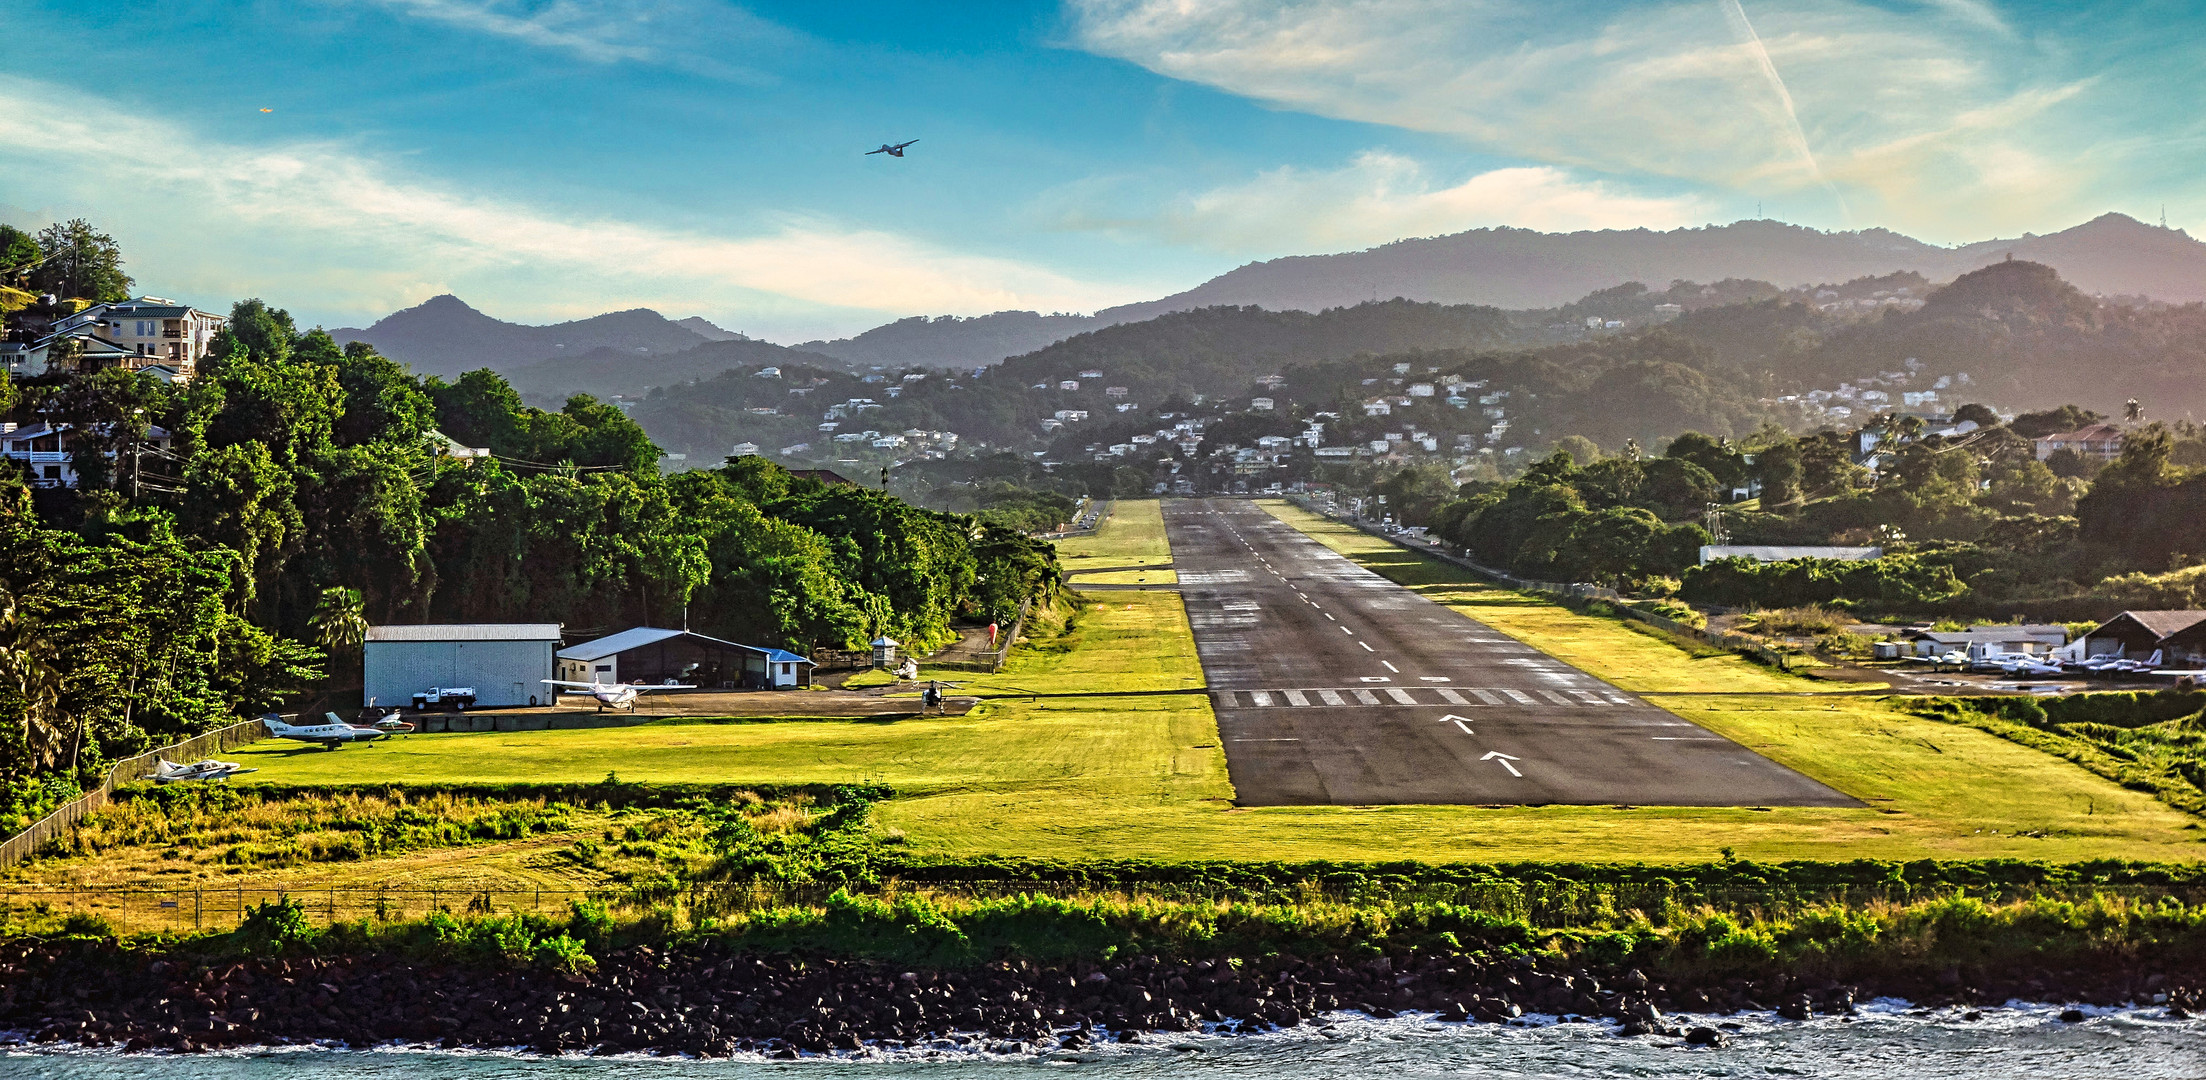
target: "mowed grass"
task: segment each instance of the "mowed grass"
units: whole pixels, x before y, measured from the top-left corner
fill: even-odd
[[[1702,862],[1729,848],[1749,858],[1876,858],[2199,859],[2206,851],[2195,821],[2070,765],[1982,733],[1903,715],[1871,697],[1722,657],[1704,661],[1620,625],[1468,582],[1407,577],[1432,564],[1383,542],[1279,510],[1336,548],[1433,596],[1871,803],[1866,809],[1756,809],[1440,806],[1236,808],[1207,695],[1181,601],[1171,592],[1094,593],[1065,633],[1019,652],[1001,675],[929,671],[987,699],[968,716],[947,719],[669,722],[633,728],[502,734],[420,735],[334,752],[264,742],[230,755],[262,770],[237,783],[411,783],[622,780],[756,784],[873,781],[897,791],[876,813],[917,855],[1084,858]],[[1123,502],[1099,535],[1079,542],[1098,566],[1152,557],[1163,533],[1155,502]],[[441,869],[416,856],[412,871],[453,871],[473,853],[506,861],[500,874],[546,873],[543,853],[455,850]]]
[[[1169,543],[1161,515],[1161,504],[1154,500],[1130,501],[1114,501],[1112,512],[1092,535],[1056,542],[1060,565],[1068,575],[1109,568],[1162,567],[1172,562]]]
[[[1074,588],[1081,588],[1088,585],[1105,584],[1177,584],[1176,571],[1167,567],[1158,569],[1124,570],[1080,573],[1073,575],[1070,580]]]

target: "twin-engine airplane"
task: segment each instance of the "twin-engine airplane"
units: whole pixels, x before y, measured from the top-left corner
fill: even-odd
[[[884,153],[894,157],[900,158],[905,156],[905,149],[920,140],[915,139],[895,144],[884,144],[877,149],[865,152],[862,156],[867,156]]]
[[[540,681],[565,691],[587,693],[596,699],[601,712],[606,706],[634,710],[637,697],[645,693],[694,691],[705,688],[680,684],[670,681],[664,684],[587,683],[546,679]]]
[[[244,767],[237,763],[206,759],[188,765],[169,762],[164,759],[156,761],[153,778],[159,785],[184,781],[223,779],[233,775],[254,772],[258,770]]]
[[[315,725],[293,725],[285,723],[277,714],[266,714],[261,719],[274,737],[319,744],[333,751],[348,742],[366,742],[388,737],[391,732],[374,727],[362,727],[346,723],[333,712],[326,712],[326,723]]]

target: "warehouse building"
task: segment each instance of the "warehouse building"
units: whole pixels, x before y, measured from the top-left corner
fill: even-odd
[[[684,630],[638,627],[558,651],[559,679],[572,682],[651,684],[673,683],[721,689],[774,689],[810,686],[813,661],[785,650],[743,645]]]
[[[542,681],[554,677],[554,654],[561,640],[561,627],[555,624],[445,624],[370,626],[364,642],[364,701],[373,700],[387,706],[406,702],[432,688],[464,687],[473,689],[476,707],[510,707],[536,704],[549,690]]]

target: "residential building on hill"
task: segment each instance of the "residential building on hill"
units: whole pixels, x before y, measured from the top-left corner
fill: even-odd
[[[2122,430],[2110,424],[2095,424],[2070,432],[2050,435],[2035,440],[2035,455],[2042,462],[2061,449],[2068,449],[2087,459],[2111,460],[2119,455],[2123,439]]]
[[[147,296],[131,300],[95,304],[52,322],[38,336],[0,343],[0,359],[12,374],[31,375],[46,372],[56,343],[72,339],[82,346],[75,363],[87,369],[118,367],[134,370],[159,369],[153,373],[172,382],[188,382],[227,318],[163,298]]]

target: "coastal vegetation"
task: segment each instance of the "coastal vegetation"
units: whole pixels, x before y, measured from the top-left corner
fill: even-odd
[[[987,519],[921,509],[879,491],[806,479],[756,457],[662,477],[657,448],[619,408],[579,394],[554,411],[529,407],[493,372],[471,371],[452,382],[416,376],[358,343],[341,348],[322,330],[300,331],[285,312],[253,299],[237,304],[190,384],[178,388],[133,371],[64,372],[0,383],[0,407],[16,422],[65,421],[76,486],[36,486],[12,464],[0,470],[0,824],[32,820],[120,757],[285,703],[342,697],[350,677],[316,645],[355,640],[329,628],[371,622],[557,622],[577,628],[685,624],[722,638],[809,651],[852,648],[887,633],[923,650],[956,637],[954,623],[1008,619],[1028,599],[1053,604],[1061,581],[1050,546],[1024,535],[1022,512]]]

